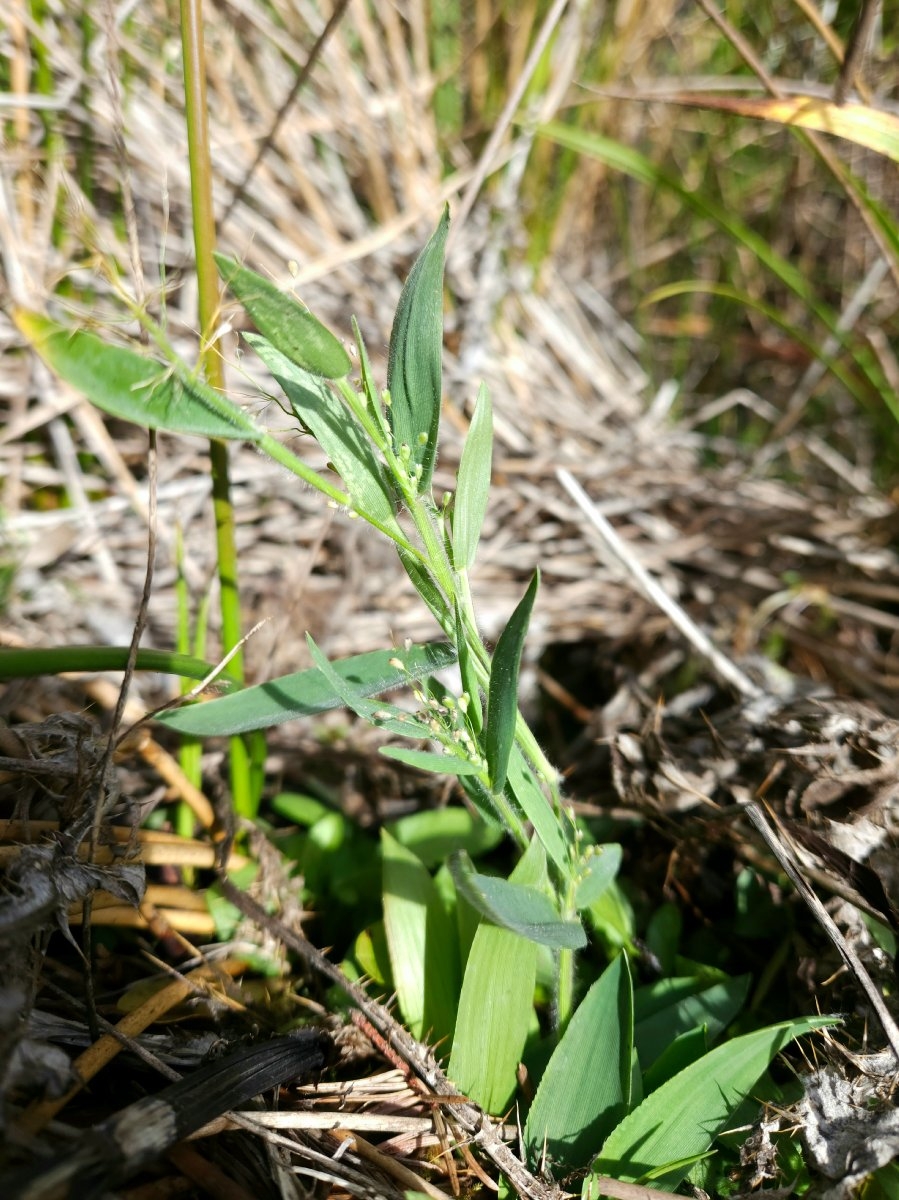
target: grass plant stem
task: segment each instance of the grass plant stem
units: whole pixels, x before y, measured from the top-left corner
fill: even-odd
[[[195,255],[198,285],[198,311],[201,333],[200,359],[203,372],[211,387],[224,391],[224,371],[213,333],[217,322],[220,304],[218,277],[213,257],[215,235],[206,89],[205,54],[201,0],[181,0],[181,27],[184,68],[185,119],[187,127]],[[210,441],[210,466],[216,537],[223,650],[227,652],[241,640],[241,620],[233,504],[231,497],[227,443],[214,439]],[[232,797],[236,811],[243,816],[255,815],[256,799],[252,794],[250,753],[242,739],[235,736],[229,743]],[[238,679],[243,680],[243,656],[238,653],[232,661],[231,669]]]

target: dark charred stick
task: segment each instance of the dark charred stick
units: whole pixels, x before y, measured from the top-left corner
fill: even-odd
[[[171,1147],[230,1109],[239,1108],[260,1093],[296,1078],[306,1079],[326,1065],[331,1045],[329,1035],[317,1030],[305,1030],[239,1050],[206,1064],[153,1095],[140,1100],[88,1131],[77,1150],[46,1167],[19,1172],[0,1181],[0,1193],[9,1200],[53,1200],[77,1195],[78,1200],[95,1200],[162,1156]]]

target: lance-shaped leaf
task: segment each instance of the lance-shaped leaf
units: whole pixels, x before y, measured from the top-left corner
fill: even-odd
[[[414,1037],[438,1040],[452,1033],[455,1017],[456,998],[459,992],[458,939],[455,921],[448,912],[432,878],[416,854],[399,843],[385,828],[381,830],[384,921],[392,974],[400,1010]]]
[[[586,934],[579,922],[563,920],[545,893],[532,886],[527,886],[478,873],[467,853],[460,851],[450,856],[449,865],[458,891],[476,910],[493,923],[537,943],[556,949],[578,949],[587,944]]]
[[[145,427],[212,438],[258,441],[265,432],[239,407],[207,385],[133,350],[108,343],[90,332],[70,329],[36,313],[19,310],[14,314],[17,326],[54,373],[78,390],[103,411]]]
[[[336,393],[318,377],[296,365],[264,338],[246,334],[247,340],[284,391],[298,419],[313,435],[328,456],[344,483],[355,511],[364,517],[371,517],[382,527],[403,536],[395,515],[395,500],[382,465],[376,457],[373,446],[351,412]]]
[[[162,723],[183,733],[196,737],[227,736],[271,727],[293,719],[337,708],[345,703],[343,689],[352,689],[358,697],[371,696],[399,687],[452,663],[455,657],[452,647],[441,642],[402,650],[383,650],[351,657],[327,665],[342,680],[339,692],[319,669],[313,668],[245,689],[235,694],[163,713],[157,719]],[[404,667],[395,665],[399,655]]]
[[[565,836],[564,828],[539,784],[533,769],[517,746],[513,745],[508,767],[506,793],[511,795],[526,819],[530,821],[541,844],[554,863],[566,874],[568,870],[570,848]]]
[[[395,746],[382,746],[379,751],[384,756],[424,771],[437,774],[459,776],[477,774],[483,769],[479,765],[452,753],[443,754]]]
[[[578,1168],[587,1165],[595,1151],[627,1112],[631,1099],[633,1043],[633,992],[626,954],[620,953],[588,991],[549,1061],[538,1088],[525,1128],[525,1143],[530,1163],[537,1164],[545,1150],[550,1161],[563,1167]]]
[[[349,356],[335,336],[302,305],[291,296],[280,291],[273,283],[225,255],[215,254],[216,264],[224,281],[247,311],[261,334],[292,362],[315,375],[336,379],[343,378],[352,369]]]
[[[379,728],[403,736],[422,739],[430,739],[433,731],[425,721],[401,708],[382,701],[375,702],[368,699],[355,686],[350,684],[337,673],[330,662],[307,632],[306,638],[314,663],[347,708]],[[394,662],[400,663],[401,659],[398,655]]]
[[[673,1192],[687,1174],[691,1162],[708,1151],[718,1133],[724,1129],[736,1108],[748,1095],[775,1055],[794,1038],[838,1022],[829,1017],[805,1017],[762,1029],[727,1042],[697,1060],[656,1089],[620,1122],[604,1143],[582,1188],[585,1199],[603,1194],[599,1176],[608,1175],[625,1182],[635,1182],[652,1175],[654,1188]]]
[[[616,877],[622,861],[622,849],[620,845],[612,843],[602,846],[590,847],[579,867],[574,898],[575,906],[579,911],[588,907],[597,900]]]
[[[491,475],[493,435],[492,407],[488,389],[482,383],[479,392],[458,470],[452,524],[453,560],[457,570],[468,570],[473,564],[487,507]]]
[[[516,1071],[534,1015],[533,1004],[538,951],[535,943],[508,930],[482,921],[476,932],[466,964],[448,1073],[460,1089],[489,1113],[500,1114],[506,1111],[516,1088]],[[520,886],[537,885],[545,879],[545,858],[538,843],[533,841],[509,878]]]
[[[505,784],[509,760],[514,742],[518,702],[518,683],[520,663],[529,621],[539,585],[539,571],[535,571],[528,588],[498,640],[492,661],[484,739],[485,751],[491,785],[496,793],[501,792]]]
[[[443,296],[444,253],[449,224],[449,213],[447,207],[435,232],[415,262],[403,288],[392,326],[388,362],[388,385],[391,401],[388,413],[396,452],[400,454],[403,447],[408,447],[408,467],[421,468],[416,491],[423,493],[429,489],[435,463],[442,391]]]

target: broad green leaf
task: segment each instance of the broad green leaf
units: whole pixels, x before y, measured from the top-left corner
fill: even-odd
[[[745,1002],[751,980],[749,975],[713,981],[700,978],[685,978],[665,979],[638,989],[635,995],[635,1042],[643,1066],[651,1065],[677,1036],[701,1026],[706,1028],[709,1041],[713,1042],[740,1010]]]
[[[610,956],[621,948],[635,954],[636,922],[633,907],[616,879],[603,892],[598,899],[581,914],[587,917],[599,941],[603,945]]]
[[[392,974],[400,1010],[413,1036],[432,1042],[452,1034],[458,990],[458,959],[456,926],[422,861],[382,828],[381,834],[384,920]]]
[[[249,314],[261,334],[292,362],[315,375],[336,379],[345,377],[352,367],[349,356],[335,336],[303,306],[268,280],[224,255],[216,253],[214,257],[221,277]]]
[[[34,648],[0,648],[0,680],[73,672],[125,671],[130,657],[131,647],[99,646],[84,645]],[[176,675],[189,679],[202,680],[214,672],[215,666],[195,657],[168,651],[141,648],[137,650],[136,669]],[[238,682],[224,673],[216,677],[216,686],[227,690],[239,686]]]
[[[453,559],[456,570],[469,570],[474,562],[489,497],[492,461],[493,429],[492,409],[489,391],[483,383],[480,388],[469,430],[465,442],[458,471],[452,522]]]
[[[459,850],[450,857],[449,864],[459,893],[488,920],[535,942],[556,949],[577,949],[586,945],[587,939],[580,922],[563,920],[545,893],[532,886],[527,886],[478,873],[466,852]]]
[[[402,531],[396,519],[394,494],[370,441],[340,397],[321,379],[293,363],[264,338],[249,334],[246,339],[283,390],[303,427],[311,432],[331,461],[343,481],[353,507],[361,516],[374,518],[381,526],[402,536]]]
[[[625,1182],[637,1182],[652,1173],[656,1189],[673,1192],[687,1174],[687,1164],[708,1151],[718,1133],[725,1129],[734,1110],[750,1092],[776,1054],[797,1037],[838,1022],[836,1018],[806,1017],[764,1028],[721,1045],[668,1080],[625,1117],[604,1143],[583,1186],[583,1197],[596,1197],[602,1193],[596,1176],[607,1175]],[[669,1164],[681,1164],[665,1171]]]
[[[269,727],[297,718],[340,707],[346,702],[319,669],[313,668],[245,689],[235,694],[161,714],[156,719],[168,726],[195,737],[226,736]],[[350,657],[328,665],[342,680],[341,687],[349,687],[361,696],[370,696],[399,687],[454,662],[454,651],[446,643],[433,643],[402,650],[383,650]],[[394,664],[399,657],[403,662],[403,670]]]
[[[550,1167],[575,1168],[586,1166],[598,1146],[608,1136],[628,1110],[631,1098],[633,1035],[633,995],[627,955],[619,954],[592,986],[581,1003],[546,1067],[528,1117],[524,1135],[526,1150],[532,1166],[538,1163],[545,1151]]]
[[[517,606],[499,638],[493,656],[488,693],[487,713],[484,734],[484,745],[491,787],[498,793],[504,788],[515,735],[515,727],[518,710],[518,683],[520,663],[529,621],[539,585],[539,569],[534,574],[525,594]]]
[[[17,310],[14,316],[17,326],[52,371],[74,387],[105,412],[145,427],[212,438],[258,441],[266,434],[243,410],[200,380],[188,379],[171,367],[130,349],[110,344],[85,330],[72,330],[36,313]]]
[[[617,876],[622,858],[622,847],[616,843],[600,846],[590,847],[578,869],[578,878],[575,889],[574,904],[579,911],[595,903]]]
[[[531,822],[537,837],[550,858],[567,875],[569,859],[569,849],[563,829],[548,799],[542,790],[532,769],[517,746],[513,746],[508,768],[507,792],[511,794],[526,819]]]
[[[457,1086],[476,1103],[492,1114],[505,1114],[515,1091],[517,1067],[521,1059],[532,1018],[538,949],[535,942],[483,921],[479,926],[469,953],[465,970],[448,1073]],[[545,877],[545,861],[535,840],[513,871],[510,881],[522,886],[538,885]]]
[[[388,360],[389,419],[396,453],[405,456],[410,470],[421,468],[415,489],[420,495],[429,489],[435,463],[442,392],[443,299],[444,252],[449,226],[449,211],[447,206],[434,234],[416,260],[403,288],[392,326]]]
[[[306,638],[314,663],[346,706],[357,715],[379,728],[397,735],[430,740],[433,731],[420,717],[394,705],[381,701],[376,702],[368,700],[355,686],[350,684],[334,670],[333,666],[315,643],[308,632]],[[396,662],[403,661],[397,657]]]
[[[416,812],[391,823],[388,828],[400,843],[412,850],[429,867],[437,866],[445,860],[452,851],[462,849],[473,855],[482,854],[496,847],[504,837],[501,827],[494,823],[489,823],[462,807],[447,807],[439,809]]]
[[[467,759],[451,753],[443,754],[392,746],[384,746],[380,748],[380,754],[421,770],[437,774],[458,776],[478,774],[484,769]]]

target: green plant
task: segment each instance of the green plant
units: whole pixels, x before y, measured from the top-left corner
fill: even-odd
[[[811,1017],[756,1031],[708,1050],[742,1003],[746,982],[717,975],[687,978],[635,1000],[626,952],[619,953],[576,1005],[578,982],[591,983],[589,964],[578,977],[574,955],[589,944],[585,921],[608,944],[627,945],[628,935],[612,928],[620,847],[596,845],[564,804],[557,777],[517,709],[519,664],[540,578],[535,575],[490,654],[479,632],[469,578],[488,501],[492,450],[490,394],[481,388],[458,470],[455,494],[437,503],[432,494],[441,394],[443,264],[449,217],[446,212],[408,277],[393,323],[386,392],[378,390],[357,328],[359,381],[350,381],[351,362],[340,343],[307,310],[247,268],[219,255],[218,269],[261,333],[246,338],[280,385],[300,426],[319,440],[343,485],[319,476],[226,396],[203,381],[172,352],[163,331],[143,313],[140,319],[164,357],[161,362],[31,313],[18,311],[17,322],[50,367],[110,413],[154,427],[227,439],[244,438],[391,540],[409,577],[449,643],[382,652],[332,664],[309,637],[314,670],[162,715],[165,725],[193,737],[240,734],[340,703],[388,734],[418,740],[431,748],[384,747],[384,754],[425,771],[455,775],[486,829],[506,831],[522,854],[509,880],[482,873],[458,845],[433,875],[434,858],[385,829],[380,848],[387,965],[402,1014],[416,1036],[452,1039],[450,1073],[474,1100],[490,1111],[503,1111],[514,1094],[517,1064],[539,1034],[534,1008],[535,982],[548,971],[552,994],[549,1057],[524,1134],[534,1164],[546,1151],[561,1170],[591,1164],[586,1192],[596,1196],[604,1171],[673,1188],[710,1149],[714,1137],[784,1043],[828,1021]],[[370,697],[402,680],[413,684],[414,712]],[[455,695],[432,672],[456,659],[463,686]],[[333,854],[344,841],[339,831],[320,828],[315,854]],[[416,844],[448,845],[435,813]],[[371,932],[365,954],[375,955],[377,930]],[[597,1064],[595,1046],[614,1047]],[[580,1072],[576,1090],[567,1085],[572,1071]]]

